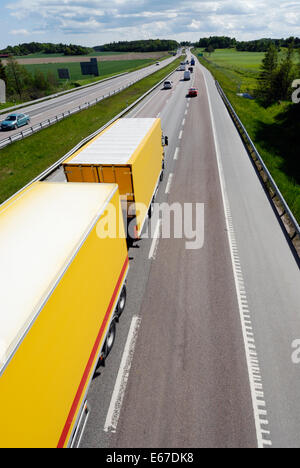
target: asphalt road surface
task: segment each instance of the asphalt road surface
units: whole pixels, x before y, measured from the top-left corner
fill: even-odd
[[[187,250],[187,238],[155,239],[142,239],[129,250],[130,264],[127,307],[118,326],[115,346],[107,361],[107,366],[96,373],[88,394],[91,412],[82,441],[81,447],[138,448],[242,447],[300,447],[300,365],[294,364],[292,358],[294,340],[300,339],[300,307],[299,269],[279,222],[234,126],[207,70],[197,64],[191,82],[182,81],[182,72],[173,73],[173,90],[158,89],[130,113],[132,117],[161,117],[164,135],[169,136],[165,177],[159,189],[157,203],[201,204],[204,210],[204,221],[198,230],[205,232],[200,249]],[[187,90],[193,83],[199,88],[199,96],[192,99],[186,97]],[[159,225],[152,219],[154,233],[159,234]]]
[[[111,79],[95,85],[74,91],[70,93],[41,102],[34,103],[29,106],[25,104],[23,108],[20,108],[15,112],[28,114],[31,120],[29,126],[33,126],[68,111],[95,100],[114,91],[127,86],[134,81],[139,80],[147,76],[168,65],[177,58],[177,56],[161,61],[159,67],[155,64],[119,77]],[[21,132],[22,130],[26,130],[28,126],[23,126],[15,130],[5,131],[0,131],[0,141],[8,137]],[[7,115],[12,112],[5,113],[0,116],[0,121],[4,120]]]

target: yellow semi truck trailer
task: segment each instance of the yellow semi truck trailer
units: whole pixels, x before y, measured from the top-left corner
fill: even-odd
[[[160,180],[162,180],[164,168],[164,146],[168,144],[168,137],[163,137],[160,119],[146,118],[124,118],[118,120],[70,157],[63,164],[65,175],[68,182],[79,182],[116,183],[119,187],[123,211],[125,212],[126,224],[131,228],[129,232],[131,237],[140,237],[147,215],[151,215],[151,211]]]
[[[107,356],[113,344],[116,323],[125,306],[126,294],[125,285],[129,264],[118,186],[113,184],[76,184],[36,182],[0,207],[0,415],[0,447],[70,447],[78,445],[88,416],[87,391],[96,367],[101,359]],[[101,223],[110,223],[108,212],[117,214],[118,232],[124,234],[105,238]],[[115,210],[108,210],[108,206],[113,206]]]

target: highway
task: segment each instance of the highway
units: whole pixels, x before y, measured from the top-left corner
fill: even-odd
[[[118,326],[116,344],[104,367],[96,372],[88,396],[91,412],[82,441],[81,447],[132,448],[245,447],[299,447],[300,425],[300,367],[292,362],[292,342],[300,337],[300,307],[299,268],[277,218],[209,72],[197,63],[191,82],[182,82],[182,72],[173,73],[173,90],[157,89],[128,115],[132,117],[161,117],[164,135],[169,135],[165,176],[158,193],[157,202],[201,204],[204,208],[204,239],[200,249],[186,249],[186,238],[156,239],[142,239],[129,250],[130,264],[127,307]],[[199,89],[199,96],[191,99],[185,96],[192,83]],[[62,172],[55,174],[53,180],[62,179]],[[152,230],[158,234],[157,225]]]
[[[100,98],[129,85],[133,82],[141,79],[155,72],[159,69],[163,68],[179,57],[175,56],[162,61],[159,66],[155,64],[147,67],[124,75],[119,77],[109,79],[89,87],[79,88],[70,93],[57,96],[45,101],[30,104],[16,110],[16,112],[28,114],[31,120],[29,125],[33,126],[83,105]],[[0,142],[10,136],[12,136],[28,128],[26,125],[15,130],[7,131],[0,131]],[[4,120],[10,112],[0,115],[0,121]]]

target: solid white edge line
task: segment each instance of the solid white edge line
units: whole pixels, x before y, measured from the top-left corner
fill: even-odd
[[[141,318],[134,316],[132,320],[123,354],[120,366],[112,396],[106,419],[104,427],[104,432],[116,432],[118,422],[122,406],[122,404],[129,376],[130,371],[139,329],[141,322]]]
[[[242,293],[245,297],[245,288],[243,278],[241,272],[236,270],[236,264],[239,260],[237,255],[234,251],[236,248],[236,241],[232,222],[231,213],[227,192],[223,167],[219,145],[217,135],[215,121],[212,109],[212,105],[205,73],[203,71],[203,75],[206,88],[211,118],[219,174],[227,231],[232,263],[235,283],[243,334],[250,386],[253,410],[255,423],[258,448],[263,448],[266,446],[272,446],[272,441],[264,438],[265,430],[260,426],[264,424],[260,414],[261,408],[266,406],[265,401],[257,399],[261,397],[257,390],[257,385],[256,383],[257,377],[261,380],[259,366],[253,369],[252,356],[253,352],[256,351],[255,342],[253,338],[251,342],[247,336],[247,327],[252,324],[250,319],[245,320],[244,312],[244,308],[242,300]]]

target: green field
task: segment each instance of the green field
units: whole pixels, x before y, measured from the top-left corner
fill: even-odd
[[[200,50],[204,54],[204,58],[210,62],[214,67],[219,69],[226,76],[236,85],[236,91],[241,93],[246,92],[252,93],[256,86],[256,81],[260,72],[260,67],[265,54],[258,52],[240,52],[233,49],[218,49],[211,54]],[[283,57],[284,53],[284,49],[279,53],[279,58]],[[298,56],[295,54],[295,62],[298,61]]]
[[[81,71],[80,62],[70,62],[68,63],[59,63],[37,64],[23,65],[33,76],[36,71],[42,71],[46,77],[49,72],[53,72],[58,79],[58,69],[63,68],[69,69],[71,81],[77,81],[86,80],[89,78],[94,78],[94,75],[82,75]],[[125,72],[144,67],[153,63],[153,59],[142,59],[140,60],[131,60],[105,61],[99,62],[98,69],[99,67],[100,78],[110,76],[116,74]]]
[[[296,218],[300,223],[300,169],[298,136],[300,132],[300,104],[296,106],[290,102],[279,102],[266,109],[255,100],[246,99],[237,95],[237,93],[254,92],[261,62],[265,54],[246,52],[239,52],[232,50],[218,50],[210,55],[206,53],[204,55],[205,59],[199,57],[200,62],[208,69],[219,82],[260,153]],[[194,50],[195,55],[204,51]]]

